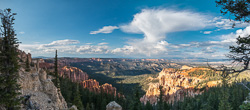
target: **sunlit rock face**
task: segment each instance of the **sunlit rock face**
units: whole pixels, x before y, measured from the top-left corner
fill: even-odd
[[[196,78],[192,78],[187,75],[186,71],[176,71],[178,70],[171,68],[167,68],[169,69],[164,68],[159,74],[160,75],[156,78],[160,80],[159,81],[158,83],[151,83],[150,82],[149,87],[145,95],[140,99],[141,101],[142,102],[146,104],[147,100],[148,101],[152,104],[158,103],[157,102],[158,98],[160,94],[160,86],[162,86],[163,98],[164,101],[169,102],[173,101],[182,100],[185,94],[189,95],[187,96],[192,96],[202,93],[198,90],[196,91],[193,89],[195,85],[196,84],[202,80],[203,79]]]
[[[71,79],[72,82],[80,82],[84,81],[88,79],[88,74],[84,72],[80,69],[75,67],[63,66],[65,67],[62,67],[59,71],[59,75],[66,78],[66,77],[70,79]]]
[[[101,91],[105,93],[111,94],[115,94],[113,95],[116,96],[116,88],[114,87],[110,84],[106,83],[100,86],[98,81],[97,81],[93,79],[88,79],[90,80],[86,80],[81,83],[83,87],[88,89],[92,92],[99,93],[101,93]]]
[[[66,78],[72,79],[70,80],[73,82],[81,82],[87,80],[89,77],[87,73],[82,71],[81,69],[75,67],[67,66],[62,65],[64,64],[59,64],[61,65],[58,68],[59,76]],[[41,62],[39,63],[39,67],[44,69],[52,73],[54,73],[54,65],[53,63]]]

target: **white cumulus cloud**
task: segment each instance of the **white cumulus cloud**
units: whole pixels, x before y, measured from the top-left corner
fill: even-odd
[[[142,11],[136,14],[135,14],[133,19],[130,23],[119,26],[121,30],[127,33],[132,33],[141,34],[145,35],[143,39],[134,39],[131,41],[127,42],[128,45],[126,45],[121,48],[117,48],[112,51],[114,53],[123,52],[121,53],[130,54],[139,54],[148,56],[165,55],[167,54],[168,48],[167,50],[168,43],[169,42],[165,41],[167,32],[168,33],[182,31],[190,31],[203,29],[208,25],[209,21],[207,18],[209,18],[208,16],[200,13],[188,11],[184,10],[185,11],[179,11],[164,9],[143,9]]]
[[[90,34],[94,34],[103,33],[107,33],[105,34],[110,33],[114,32],[113,31],[113,30],[118,29],[120,28],[116,26],[104,26],[104,27],[96,31],[91,31]]]
[[[100,46],[90,45],[85,45],[81,46],[75,51],[81,54],[103,54],[108,53],[108,46],[104,45]]]

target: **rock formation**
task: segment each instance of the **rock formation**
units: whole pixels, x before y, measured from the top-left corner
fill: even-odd
[[[31,55],[30,53],[26,54],[24,51],[20,50],[18,50],[18,54],[19,52],[18,57],[19,57],[21,62],[26,62],[27,61],[27,57],[30,64],[31,60],[32,62]]]
[[[19,82],[21,86],[22,89],[21,90],[22,96],[24,96],[26,101],[25,102],[23,110],[24,109],[33,109],[37,108],[43,110],[54,110],[65,109],[67,108],[67,104],[60,92],[59,92],[53,83],[49,77],[48,79],[47,73],[42,69],[38,71],[33,68],[32,69],[30,72],[25,72],[25,71],[22,67],[19,72],[20,77]]]
[[[83,87],[89,89],[89,91],[97,93],[100,93],[101,91],[105,93],[112,94],[114,94],[116,97],[116,88],[114,87],[111,86],[113,85],[106,83],[100,86],[98,81],[91,79],[87,80],[86,80],[81,83]]]
[[[114,101],[110,102],[106,107],[106,110],[122,110],[122,108],[119,104]]]
[[[158,83],[151,83],[150,82],[149,87],[145,95],[140,99],[141,101],[142,102],[146,104],[147,100],[148,101],[152,104],[157,103],[158,97],[160,95],[160,91],[159,87],[162,86],[162,91],[164,95],[163,98],[163,100],[169,102],[178,100],[182,100],[184,96],[184,93],[186,93],[190,96],[193,96],[201,93],[201,92],[197,90],[196,92],[193,87],[203,79],[189,77],[186,72],[180,71],[170,68],[167,69],[164,69],[160,72],[158,77],[156,78],[160,80],[159,81]]]
[[[19,50],[19,54],[18,56],[20,59],[20,64],[21,66],[18,72],[18,73],[20,77],[18,80],[19,85],[20,83],[21,89],[21,97],[25,97],[22,103],[22,110],[30,110],[28,109],[37,110],[35,109],[44,110],[52,110],[67,109],[67,104],[62,95],[60,91],[57,90],[57,89],[51,80],[52,76],[48,76],[45,70],[40,68],[35,65],[31,66],[31,70],[28,72],[26,72],[23,65],[25,65],[25,61],[27,61],[27,57],[30,64],[31,62],[31,54],[27,54],[23,51]]]
[[[59,75],[63,77],[66,77],[72,80],[72,82],[80,82],[84,81],[88,79],[88,74],[84,72],[80,69],[75,67],[63,66],[65,67],[62,67],[59,71]]]

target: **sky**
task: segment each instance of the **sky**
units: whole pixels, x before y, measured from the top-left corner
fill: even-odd
[[[195,58],[218,59],[225,58],[225,55],[229,53],[229,45],[235,45],[237,36],[246,36],[250,34],[250,28],[248,23],[244,23],[232,20],[233,17],[229,15],[222,15],[220,12],[220,7],[216,7],[215,0],[0,0],[0,9],[12,8],[12,12],[17,13],[14,27],[16,31],[18,40],[21,42],[19,48],[27,52],[31,53],[33,57],[43,56],[48,57],[53,57],[57,48],[59,57],[75,57],[90,58],[94,57],[103,58]],[[232,23],[236,23],[236,27],[232,28]]]

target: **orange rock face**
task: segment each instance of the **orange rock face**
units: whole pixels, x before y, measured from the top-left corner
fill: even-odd
[[[182,71],[177,71],[174,69],[170,68],[168,69],[164,69],[160,72],[158,77],[157,78],[159,79],[159,83],[153,83],[149,84],[149,87],[145,95],[140,99],[141,101],[142,102],[146,104],[147,100],[148,101],[152,104],[157,103],[158,98],[160,94],[160,90],[159,87],[162,86],[162,91],[164,95],[163,98],[164,101],[169,102],[177,100],[182,100],[185,94],[183,93],[187,93],[189,96],[193,96],[201,93],[200,91],[196,91],[193,89],[195,84],[199,83],[202,79],[196,78],[192,78],[188,76]]]
[[[59,75],[63,77],[66,77],[70,79],[74,82],[80,82],[84,81],[88,79],[88,74],[84,72],[80,69],[75,67],[64,66],[64,68],[63,66],[60,70],[59,68]]]
[[[91,79],[87,80],[86,80],[81,83],[84,88],[88,88],[91,92],[100,93],[101,93],[102,90],[104,93],[113,94],[116,96],[116,88],[114,87],[111,86],[113,85],[106,83],[100,86],[98,81]]]
[[[74,67],[68,66],[64,66],[60,68],[60,65],[58,70],[59,74],[59,75],[65,78],[67,78],[71,79],[72,82],[81,82],[88,79],[88,77],[89,77],[87,73],[82,71],[81,69]],[[54,64],[52,63],[41,62],[43,63],[39,63],[39,67],[49,71],[53,73],[54,71]]]

